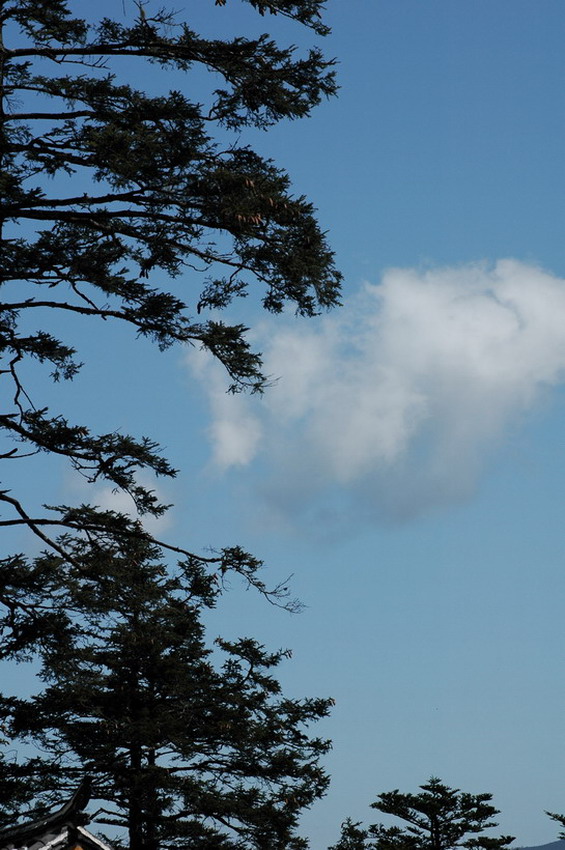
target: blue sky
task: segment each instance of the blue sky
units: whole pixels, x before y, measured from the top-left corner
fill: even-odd
[[[240,543],[265,560],[274,581],[293,572],[292,587],[308,608],[293,618],[235,589],[209,623],[211,634],[252,634],[271,646],[290,646],[295,655],[280,674],[292,695],[332,695],[336,700],[334,715],[318,732],[335,740],[327,765],[334,779],[328,797],[304,817],[304,831],[317,849],[336,841],[344,817],[372,822],[369,804],[382,790],[414,790],[432,774],[468,792],[492,791],[503,831],[517,835],[517,846],[553,841],[558,831],[542,810],[565,811],[565,699],[563,606],[565,602],[565,164],[565,7],[555,0],[329,0],[327,17],[334,30],[324,49],[339,60],[340,97],[322,105],[309,119],[248,136],[250,141],[290,172],[296,189],[315,202],[345,278],[343,309],[316,320],[266,319],[250,298],[236,310],[251,325],[277,383],[263,400],[225,397],[220,373],[196,352],[172,351],[162,355],[110,328],[91,338],[74,329],[85,366],[81,379],[55,390],[61,401],[99,427],[119,428],[156,437],[183,473],[162,492],[174,504],[166,532],[196,548]],[[310,34],[274,18],[260,18],[231,0],[222,8],[210,2],[184,7],[184,17],[211,33],[272,31],[284,41],[308,45]],[[51,478],[55,499],[76,497],[76,485],[60,468]],[[122,4],[102,0],[95,8],[115,12]],[[105,404],[92,404],[103,391]]]

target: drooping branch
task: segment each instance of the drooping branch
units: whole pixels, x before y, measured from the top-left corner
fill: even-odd
[[[20,527],[25,526],[51,549],[55,551],[69,563],[80,568],[80,562],[63,540],[46,533],[43,529],[50,528],[77,532],[94,541],[106,538],[110,541],[143,541],[165,551],[181,556],[193,565],[202,565],[214,569],[218,587],[222,588],[229,572],[238,575],[271,604],[295,614],[302,609],[301,603],[291,596],[288,584],[290,577],[270,588],[258,577],[263,563],[239,547],[228,547],[207,556],[194,553],[184,547],[160,539],[144,530],[142,525],[126,516],[113,511],[101,511],[91,506],[51,508],[59,513],[60,517],[31,517],[20,502],[7,491],[0,491],[0,501],[12,506],[19,518],[0,520],[0,528]]]

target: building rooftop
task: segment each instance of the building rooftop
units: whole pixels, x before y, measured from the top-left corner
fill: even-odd
[[[0,831],[0,850],[113,850],[111,846],[84,828],[89,819],[83,811],[90,800],[90,779],[85,778],[70,800],[54,812],[34,821],[21,823]]]

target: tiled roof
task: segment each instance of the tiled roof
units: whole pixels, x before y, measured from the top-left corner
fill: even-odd
[[[71,837],[68,827],[64,827],[56,832],[47,832],[40,835],[30,836],[23,844],[11,842],[0,846],[0,850],[113,850],[111,846],[82,827],[78,827]]]
[[[11,828],[0,831],[0,850],[113,850],[110,846],[83,828],[88,819],[83,813],[90,797],[90,780],[85,778],[71,799],[54,813],[32,822],[19,824]]]

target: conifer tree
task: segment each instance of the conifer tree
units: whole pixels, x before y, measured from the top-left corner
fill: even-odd
[[[342,824],[340,837],[337,843],[331,846],[328,850],[366,850],[369,846],[368,841],[369,831],[363,827],[360,822],[353,822],[351,818],[347,818]]]
[[[336,90],[333,67],[316,46],[302,55],[266,35],[222,40],[202,37],[186,22],[151,1],[116,3],[116,18],[92,23],[79,0],[0,0],[0,364],[3,481],[0,493],[0,527],[25,526],[47,546],[41,557],[7,556],[0,561],[0,660],[40,658],[46,685],[32,702],[5,695],[0,702],[7,754],[0,766],[0,815],[7,822],[28,803],[38,812],[88,768],[105,818],[129,829],[129,845],[135,850],[173,847],[270,848],[301,846],[294,833],[298,812],[321,794],[327,782],[317,760],[328,744],[306,735],[307,723],[326,714],[327,700],[285,700],[272,673],[285,653],[268,653],[252,639],[207,645],[201,616],[216,599],[227,574],[236,572],[274,603],[294,608],[284,584],[269,590],[260,577],[261,562],[236,546],[203,556],[155,539],[126,516],[88,504],[29,509],[9,477],[22,457],[43,453],[65,459],[91,483],[103,481],[129,494],[139,514],[161,515],[165,508],[138,476],[142,469],[166,477],[176,473],[153,438],[95,430],[52,406],[49,380],[79,380],[81,353],[74,349],[78,321],[91,323],[93,336],[114,322],[164,349],[179,342],[204,347],[225,366],[233,390],[262,391],[266,382],[259,353],[250,348],[244,325],[228,317],[233,300],[249,294],[274,314],[289,304],[306,317],[338,304],[340,277],[310,202],[293,193],[287,173],[246,144],[246,129],[266,129],[281,120],[299,118]],[[322,0],[242,0],[272,24],[283,16],[323,37]],[[24,740],[41,745],[48,758],[13,759],[14,746]],[[192,80],[202,68],[214,79],[207,100],[193,94]],[[142,80],[149,67],[164,89],[152,94],[131,83],[132,75]],[[169,550],[181,554],[179,568],[169,573],[159,553]],[[230,15],[236,1],[209,3],[215,14]],[[121,76],[126,58],[129,77]]]
[[[6,440],[1,456],[10,472],[17,458],[42,451],[66,459],[90,482],[105,481],[130,494],[139,512],[159,515],[165,508],[137,475],[142,468],[166,477],[176,473],[152,439],[117,432],[94,433],[89,425],[51,408],[48,390],[33,393],[26,381],[32,364],[43,364],[55,380],[77,379],[81,357],[64,334],[76,321],[88,319],[101,339],[109,322],[119,323],[165,348],[177,342],[203,346],[224,364],[234,389],[261,391],[265,383],[259,352],[251,351],[243,324],[218,319],[234,298],[259,292],[264,308],[277,314],[288,302],[305,317],[337,304],[340,278],[309,201],[292,193],[288,175],[245,143],[246,128],[267,128],[283,119],[304,117],[324,97],[336,92],[332,65],[316,47],[302,55],[267,36],[221,40],[202,37],[186,22],[152,3],[129,0],[115,4],[121,20],[86,21],[84,4],[67,0],[0,0],[0,235],[2,242],[0,277],[0,377],[4,400],[0,428]],[[26,525],[56,551],[53,528],[103,528],[113,521],[111,514],[86,507],[61,507],[58,511],[30,512],[21,496],[6,483],[0,492],[1,526]],[[273,24],[282,15],[324,36],[321,0],[236,0],[247,3]],[[161,94],[150,94],[120,77],[124,57],[141,81],[148,70],[165,85]],[[215,81],[206,103],[191,93],[192,70],[208,70]],[[231,15],[236,1],[209,3],[212,14]],[[178,90],[167,90],[172,71]]]
[[[102,817],[126,827],[132,849],[300,847],[294,831],[299,811],[323,793],[327,780],[317,761],[328,745],[307,735],[307,725],[327,713],[327,700],[285,700],[272,673],[285,653],[268,653],[252,639],[207,645],[201,617],[215,602],[227,574],[236,572],[273,602],[292,608],[285,584],[269,590],[260,578],[260,562],[236,546],[203,557],[174,544],[155,540],[129,517],[88,504],[31,510],[9,478],[21,458],[43,452],[65,459],[91,483],[105,481],[129,494],[139,513],[158,516],[166,509],[138,476],[142,469],[167,477],[176,473],[153,439],[110,431],[104,434],[52,407],[47,373],[55,380],[79,380],[80,353],[63,333],[75,321],[88,321],[99,334],[112,322],[154,341],[158,349],[182,342],[204,347],[226,367],[232,390],[262,391],[265,381],[259,353],[250,348],[243,324],[229,319],[229,304],[248,293],[274,314],[289,304],[306,317],[338,303],[340,278],[310,202],[292,191],[288,175],[245,143],[246,128],[268,128],[280,120],[304,117],[336,89],[332,65],[316,47],[302,55],[268,37],[203,38],[185,21],[150,2],[116,4],[116,20],[86,21],[84,4],[71,0],[0,0],[0,381],[4,389],[0,428],[4,436],[0,528],[25,525],[48,547],[40,557],[6,556],[0,562],[0,659],[40,659],[46,685],[33,701],[4,696],[0,705],[7,752],[0,766],[0,816],[7,823],[28,804],[38,813],[90,769]],[[310,29],[316,37],[327,33],[320,0],[242,0],[272,24],[280,15]],[[141,73],[147,66],[164,85],[160,93],[147,93],[120,76],[124,58]],[[206,99],[192,93],[198,69],[208,70],[214,82]],[[13,758],[14,748],[21,741],[39,744],[48,757]],[[37,398],[27,381],[31,367],[47,371]],[[181,555],[179,567],[170,572],[158,553],[168,549]],[[236,2],[217,2],[215,13],[229,16]],[[173,72],[176,89],[166,88]]]
[[[499,811],[491,805],[492,795],[487,793],[475,795],[451,788],[433,776],[427,783],[421,786],[419,794],[403,793],[397,790],[380,794],[371,807],[395,817],[409,825],[401,827],[376,824],[365,829],[349,820],[343,823],[341,838],[331,850],[415,850],[454,850],[459,847],[487,850],[503,850],[514,840],[512,836],[490,837],[481,834],[486,830],[497,826],[493,818]]]
[[[221,592],[221,579],[190,559],[179,563],[175,570],[166,569],[155,546],[134,537],[110,544],[107,539],[87,541],[79,536],[61,542],[73,555],[72,563],[48,552],[35,560],[34,569],[62,577],[59,599],[52,603],[60,618],[59,638],[35,643],[42,662],[43,690],[31,699],[5,698],[1,701],[2,724],[14,745],[25,742],[39,748],[31,763],[21,760],[3,775],[19,790],[21,775],[33,774],[37,794],[35,804],[64,797],[86,771],[92,778],[97,824],[123,827],[128,837],[115,845],[137,850],[214,850],[301,848],[304,843],[295,835],[299,813],[323,794],[328,780],[318,761],[329,743],[309,735],[308,725],[327,714],[331,700],[285,698],[273,673],[288,652],[269,652],[252,638],[207,643],[203,622],[206,610],[214,606]]]
[[[547,811],[546,814],[548,814],[550,818],[562,826],[562,830],[559,834],[559,838],[562,840],[565,839],[565,815],[560,814]]]

